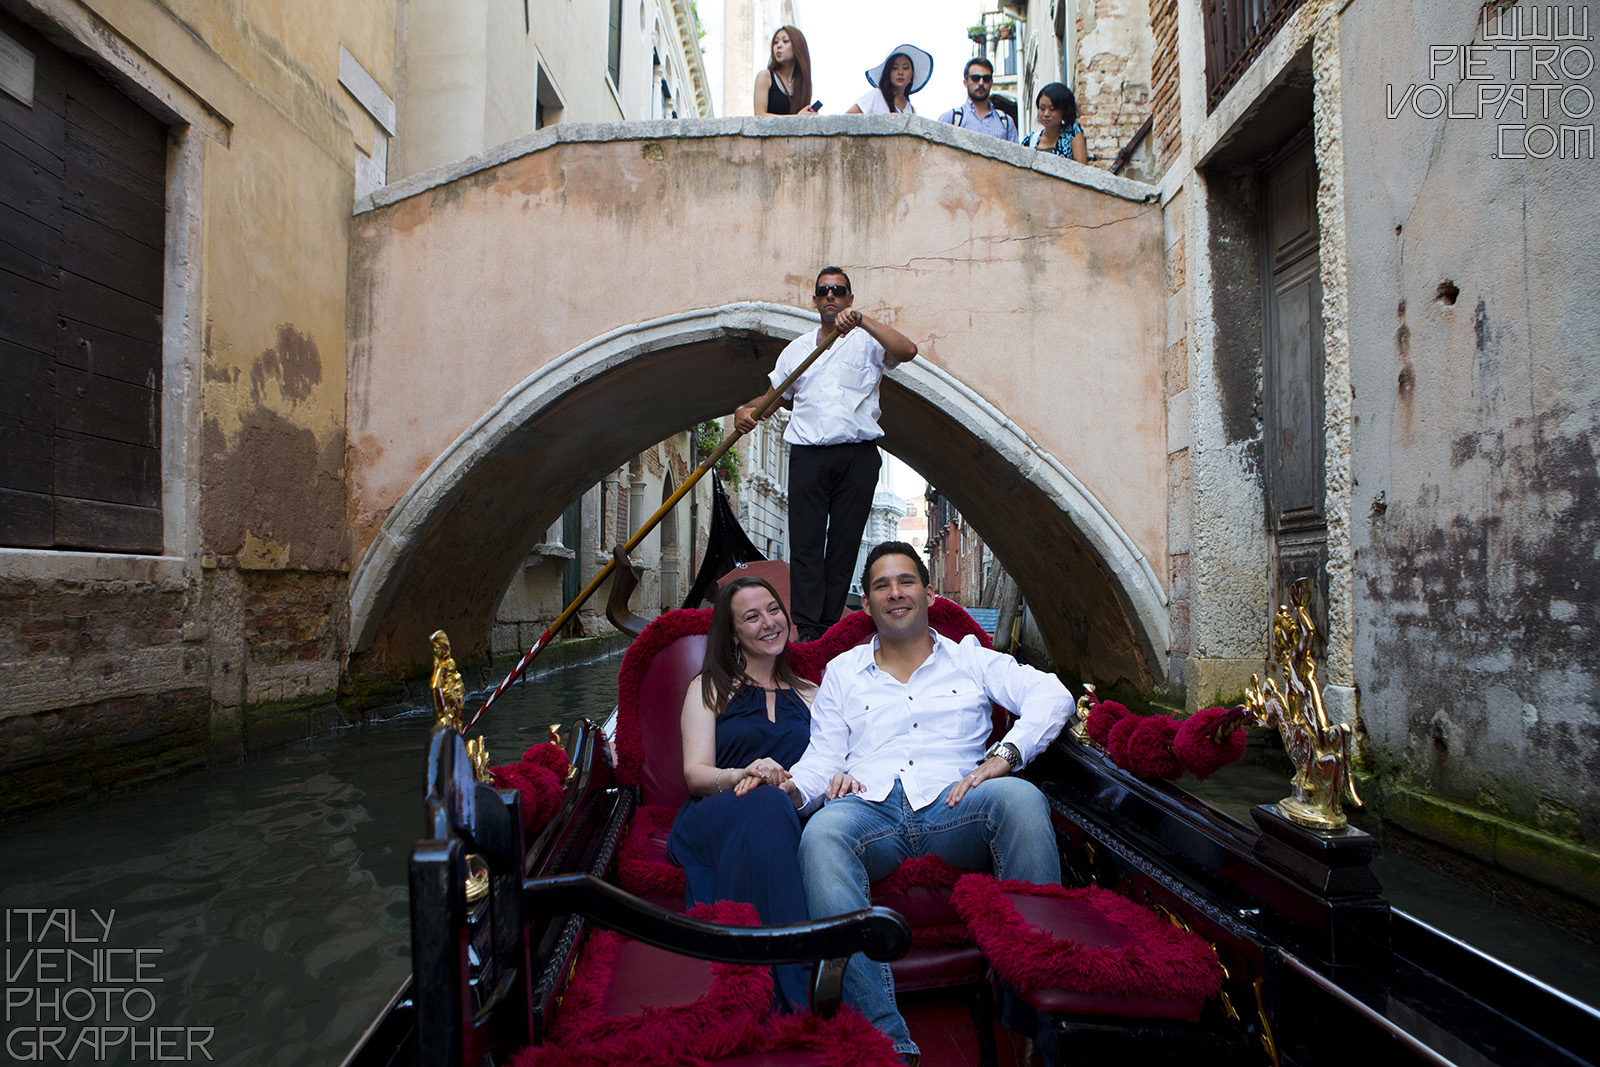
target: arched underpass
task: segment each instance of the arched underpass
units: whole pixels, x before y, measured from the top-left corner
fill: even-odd
[[[924,357],[892,373],[883,390],[884,446],[918,468],[966,514],[1027,595],[1057,665],[1098,681],[1158,682],[1166,676],[1167,595],[1148,559],[1165,560],[1165,455],[1160,380],[1163,299],[1159,214],[1139,187],[925,120],[889,118],[785,137],[758,135],[778,120],[664,124],[678,136],[632,126],[551,134],[454,173],[421,177],[357,218],[352,291],[351,416],[352,516],[359,563],[350,588],[353,668],[381,673],[419,663],[429,631],[443,625],[463,650],[482,648],[494,605],[528,546],[575,495],[646,446],[756,395],[782,344],[816,322],[800,305],[816,266],[833,261],[850,268],[862,310],[889,318],[919,342]]]
[[[352,600],[353,642],[374,666],[410,661],[422,635],[444,626],[463,650],[482,646],[495,605],[536,532],[549,527],[573,497],[643,448],[691,423],[725,413],[764,387],[764,375],[786,342],[813,324],[814,317],[777,305],[737,305],[687,314],[609,334],[553,363],[510,393],[436,462],[390,516],[357,573]],[[1166,612],[1164,594],[1136,547],[1074,479],[975,393],[929,364],[914,362],[893,372],[883,388],[884,445],[925,474],[963,510],[1022,588],[1058,665],[1090,678],[1148,684],[1164,667]]]

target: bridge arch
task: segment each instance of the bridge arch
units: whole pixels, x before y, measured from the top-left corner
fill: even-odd
[[[570,499],[633,454],[689,424],[726,413],[763,387],[764,374],[783,345],[816,324],[814,314],[774,302],[736,302],[618,327],[574,347],[524,377],[436,457],[388,512],[352,576],[350,602],[352,652],[362,669],[384,669],[416,660],[425,634],[442,625],[463,651],[483,646],[496,602],[534,535],[555,520]],[[1142,685],[1165,676],[1168,620],[1165,591],[1134,539],[1073,472],[974,389],[926,359],[895,369],[883,387],[884,445],[934,481],[967,515],[1028,597],[1056,663],[1098,681],[1130,680]]]

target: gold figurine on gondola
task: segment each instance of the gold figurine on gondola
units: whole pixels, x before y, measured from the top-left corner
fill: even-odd
[[[453,659],[449,638],[443,630],[437,630],[430,637],[434,659],[430,685],[437,724],[449,727],[459,733],[463,731],[464,683]],[[467,742],[467,750],[475,777],[478,781],[493,784],[489,769],[489,756],[484,739],[480,737]]]
[[[1280,814],[1298,824],[1318,830],[1341,830],[1349,823],[1341,807],[1345,801],[1361,806],[1350,772],[1353,729],[1349,723],[1329,723],[1316,677],[1314,646],[1316,630],[1309,612],[1309,580],[1301,579],[1294,584],[1291,596],[1293,607],[1280,605],[1272,626],[1272,662],[1282,673],[1286,683],[1283,690],[1272,677],[1263,682],[1255,675],[1245,694],[1244,708],[1257,726],[1276,726],[1296,770],[1291,795],[1276,804]]]

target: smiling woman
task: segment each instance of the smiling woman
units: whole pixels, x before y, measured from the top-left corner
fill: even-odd
[[[803,922],[807,917],[798,869],[799,820],[788,794],[780,788],[789,778],[787,770],[804,752],[809,741],[811,686],[797,677],[787,657],[791,621],[775,588],[759,577],[741,577],[724,584],[713,607],[702,674],[688,685],[681,720],[684,777],[690,796],[679,809],[668,844],[668,856],[684,870],[688,906],[728,899],[753,904],[764,924]],[[779,1006],[799,1010],[807,1004],[807,975],[797,964],[772,968]]]

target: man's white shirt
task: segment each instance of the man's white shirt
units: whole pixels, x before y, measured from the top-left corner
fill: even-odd
[[[899,364],[885,361],[885,349],[860,325],[836,341],[800,378],[783,397],[794,401],[784,439],[791,445],[833,445],[876,440],[881,437],[879,387],[884,370]],[[769,377],[774,389],[817,347],[820,328],[795,338],[782,353]]]
[[[811,745],[790,771],[808,806],[821,796],[835,772],[848,770],[864,787],[863,798],[881,802],[899,778],[913,809],[921,809],[983,760],[992,726],[991,701],[1017,714],[1017,719],[1003,739],[1018,747],[1025,764],[1045,749],[1062,729],[1072,709],[1072,697],[1058,679],[983,646],[970,636],[958,644],[931,630],[935,646],[931,655],[904,684],[875,664],[878,639],[838,655],[829,665],[812,708]]]

